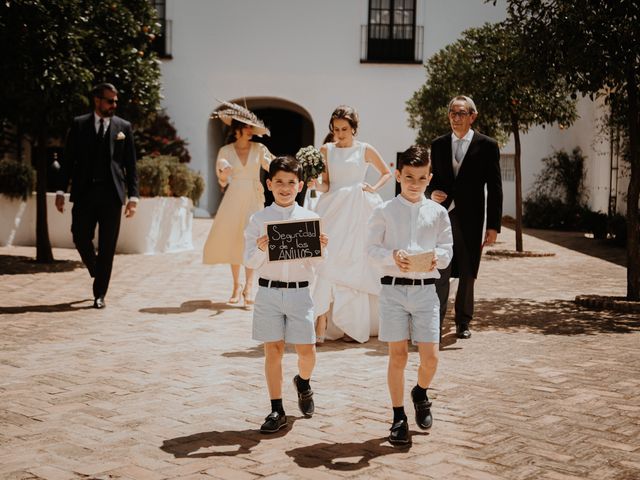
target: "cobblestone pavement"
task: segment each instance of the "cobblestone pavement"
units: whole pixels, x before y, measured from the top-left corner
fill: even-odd
[[[640,478],[640,319],[634,315],[590,311],[575,306],[571,300],[580,293],[624,295],[626,272],[622,266],[525,235],[525,248],[556,253],[554,257],[484,259],[477,285],[477,316],[471,340],[456,341],[449,329],[431,393],[435,423],[429,433],[419,430],[409,414],[413,441],[408,448],[394,448],[386,441],[391,413],[386,384],[386,347],[375,339],[362,345],[331,341],[320,348],[312,386],[316,393],[316,414],[309,420],[300,416],[290,379],[295,373],[295,356],[290,350],[285,356],[285,405],[290,427],[270,437],[256,432],[268,409],[261,350],[250,338],[251,312],[224,304],[230,292],[230,276],[227,266],[202,266],[199,252],[211,220],[194,221],[195,251],[155,256],[117,255],[106,310],[92,310],[89,277],[72,250],[54,250],[54,256],[63,261],[46,272],[32,265],[27,272],[0,276],[0,479],[246,479],[333,478],[472,479],[627,480]],[[2,258],[33,257],[34,248],[0,248]],[[407,393],[416,380],[417,353],[411,352],[407,376]],[[513,248],[513,232],[506,229],[497,248]]]

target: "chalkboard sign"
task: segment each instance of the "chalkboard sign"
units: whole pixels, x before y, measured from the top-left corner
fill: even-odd
[[[295,220],[275,222],[271,222],[266,224],[268,240],[268,262],[281,261],[289,261],[322,256],[322,249],[320,241],[320,219],[305,219],[301,220]]]

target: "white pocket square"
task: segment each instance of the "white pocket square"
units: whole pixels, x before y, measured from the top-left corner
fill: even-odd
[[[122,132],[118,132],[116,136],[116,140],[124,140],[126,137],[124,133]]]

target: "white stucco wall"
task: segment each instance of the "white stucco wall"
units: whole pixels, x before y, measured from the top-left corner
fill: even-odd
[[[610,186],[610,163],[608,138],[599,131],[598,122],[603,110],[601,101],[592,101],[587,98],[581,98],[577,105],[578,119],[570,128],[560,129],[557,124],[534,128],[521,137],[522,158],[523,200],[527,197],[538,174],[544,174],[542,159],[551,155],[556,151],[563,150],[570,152],[576,147],[580,147],[585,158],[585,182],[587,202],[592,210],[606,212],[608,208]],[[504,214],[515,216],[515,191],[513,182],[505,182]],[[515,148],[512,140],[502,148],[502,153],[515,153]]]
[[[192,167],[205,175],[207,188],[200,203],[206,210],[212,210],[215,192],[212,182],[210,165],[212,154],[208,150],[208,117],[217,105],[216,98],[223,100],[246,97],[278,97],[297,104],[308,111],[314,123],[316,146],[327,132],[328,119],[335,106],[346,102],[360,112],[361,124],[358,137],[376,147],[388,164],[395,163],[396,152],[406,149],[415,140],[415,132],[408,127],[405,103],[425,80],[423,65],[360,64],[360,27],[367,22],[368,0],[278,0],[262,1],[240,0],[167,0],[167,18],[172,21],[172,59],[162,63],[164,105],[180,134],[188,140],[192,159]],[[424,58],[428,57],[457,38],[463,29],[505,18],[504,1],[495,6],[478,1],[417,0],[417,24],[424,26]],[[390,181],[382,193],[385,198],[393,196],[394,186]]]

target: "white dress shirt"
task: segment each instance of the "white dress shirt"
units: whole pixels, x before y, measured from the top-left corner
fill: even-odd
[[[382,276],[388,276],[418,279],[423,278],[440,278],[439,269],[445,269],[449,264],[453,254],[453,237],[448,213],[440,204],[424,197],[419,202],[413,203],[399,195],[374,210],[369,221],[369,230],[367,246],[367,251],[369,255],[380,268]],[[437,258],[437,265],[435,269],[429,272],[402,272],[396,264],[393,255],[393,250],[404,250],[410,253],[418,253],[435,250]]]
[[[245,242],[244,257],[244,265],[249,268],[257,270],[259,277],[267,279],[288,282],[312,281],[314,277],[314,266],[323,259],[317,257],[290,261],[268,262],[267,252],[260,250],[257,246],[257,239],[267,233],[265,223],[276,221],[314,219],[320,218],[317,214],[301,207],[296,203],[287,207],[282,207],[274,203],[255,213],[250,219],[244,233]],[[323,248],[323,256],[327,250]]]
[[[100,119],[102,119],[104,124],[104,128],[103,132],[106,133],[108,128],[110,124],[111,118],[109,117],[101,117],[95,113],[95,110],[93,114],[94,116],[94,122],[96,135],[98,133],[100,125]]]

